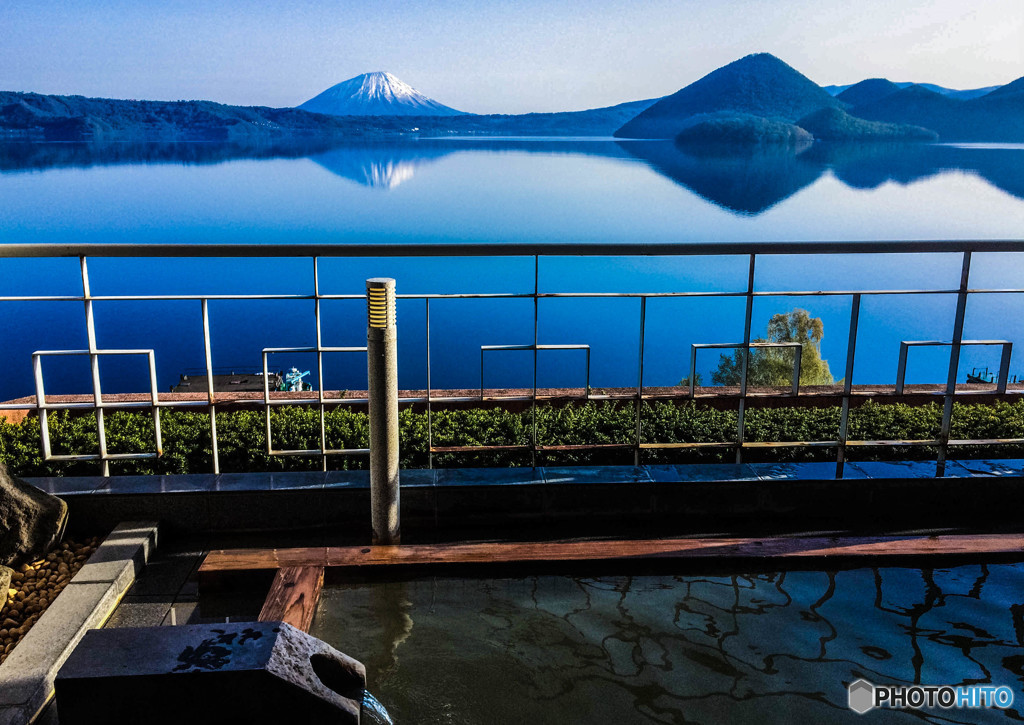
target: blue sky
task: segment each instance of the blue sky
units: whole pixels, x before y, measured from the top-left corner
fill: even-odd
[[[212,0],[205,2],[130,0],[4,0],[0,5],[0,89],[128,98],[177,99],[203,98],[233,104],[292,106],[349,77],[371,70],[388,70],[431,97],[462,110],[481,113],[574,110],[669,94],[717,67],[752,52],[771,51],[820,84],[845,83],[878,76],[965,88],[1005,83],[1024,75],[1024,0],[932,0],[928,2],[896,0],[722,0],[590,0],[585,3],[547,2],[392,1],[338,2]]]

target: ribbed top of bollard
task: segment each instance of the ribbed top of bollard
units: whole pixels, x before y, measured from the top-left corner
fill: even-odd
[[[381,329],[396,326],[395,280],[391,278],[372,278],[366,280],[368,323],[368,327]]]

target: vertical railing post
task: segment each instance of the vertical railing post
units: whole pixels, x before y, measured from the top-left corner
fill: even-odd
[[[426,353],[426,399],[427,421],[428,469],[433,469],[432,409],[431,356],[430,333],[430,298],[425,298],[425,307]]]
[[[646,304],[647,300],[646,296],[641,296],[640,303],[639,341],[638,376],[635,415],[635,435],[634,466],[641,466],[642,421],[643,389],[645,330]]]
[[[105,429],[105,422],[100,379],[98,348],[96,338],[95,323],[92,298],[88,272],[87,257],[81,256],[80,262],[86,322],[87,339],[93,387],[95,411],[97,426],[98,442],[102,476],[110,477],[110,463],[108,456]]]
[[[963,254],[961,275],[950,352],[950,357],[944,401],[944,405],[940,431],[940,442],[937,459],[938,463],[937,470],[938,477],[944,475],[945,465],[951,428],[951,420],[953,411],[965,316],[969,285],[970,266],[972,253],[966,250]]]
[[[531,465],[533,469],[537,467],[538,436],[537,413],[538,383],[538,355],[539,333],[539,255],[534,255],[533,327],[533,345],[532,349],[533,361],[533,380],[531,414]],[[481,371],[481,385],[482,383],[482,369]]]
[[[316,352],[317,360],[318,390],[321,460],[321,467],[324,472],[328,471],[327,458],[327,443],[325,414],[325,393],[323,355],[321,315],[321,301],[319,279],[318,257],[313,257],[314,304]]]
[[[369,431],[372,540],[374,544],[388,545],[400,543],[398,397],[395,280],[388,278],[374,278],[366,280],[368,318],[367,341]]]
[[[211,342],[208,299],[204,297],[201,301],[204,342],[204,349],[206,369],[210,423],[212,462],[213,473],[219,475],[220,471],[219,464],[219,455],[216,418],[216,401],[214,387]]]
[[[748,383],[747,379],[749,365],[752,318],[752,313],[754,294],[755,266],[756,254],[749,254],[748,282],[746,293],[746,306],[744,328],[744,344],[742,350],[741,378],[740,383],[740,395],[737,414],[737,442],[735,462],[740,465],[743,461],[743,445],[745,433],[745,407]]]
[[[836,479],[843,478],[846,456],[846,449],[849,432],[849,420],[850,400],[852,392],[852,380],[858,331],[861,300],[861,294],[854,294],[852,300],[849,334],[844,377],[844,382],[837,452]]]

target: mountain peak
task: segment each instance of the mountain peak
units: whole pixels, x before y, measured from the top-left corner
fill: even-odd
[[[855,107],[874,102],[900,90],[900,86],[884,78],[873,78],[861,81],[851,86],[835,97],[841,101]]]
[[[447,116],[464,115],[464,112],[446,106],[424,95],[389,72],[375,71],[356,76],[338,84],[300,105],[299,109],[322,114],[342,116]]]
[[[825,90],[781,60],[768,53],[758,53],[746,56],[715,70],[686,87],[654,104],[616,132],[615,136],[630,138],[672,138],[682,130],[693,117],[711,114],[741,114],[791,122],[821,108],[840,105]]]

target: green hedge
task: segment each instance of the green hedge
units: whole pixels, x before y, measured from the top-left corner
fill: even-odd
[[[539,406],[536,418],[537,438],[540,445],[632,443],[635,437],[635,404],[606,402],[563,406]],[[161,413],[164,453],[160,459],[113,463],[114,474],[205,473],[212,471],[209,418],[205,412],[166,409]],[[319,458],[267,456],[264,412],[242,410],[216,414],[221,470],[227,472],[304,470],[320,468]],[[433,412],[434,446],[527,445],[532,437],[533,413],[490,408]],[[736,413],[693,402],[656,402],[643,404],[643,442],[727,442],[735,439]],[[868,402],[850,411],[850,439],[926,439],[938,436],[942,407],[936,403],[920,406]],[[745,417],[746,440],[754,441],[836,440],[841,411],[835,406],[807,408],[749,408]],[[16,425],[0,420],[0,459],[17,475],[95,475],[99,467],[95,462],[44,463],[41,456],[39,423],[31,416]],[[954,439],[1024,438],[1024,401],[1013,403],[955,405],[951,432]],[[272,438],[275,449],[319,448],[319,417],[316,408],[282,407],[272,412]],[[105,418],[109,452],[115,453],[141,452],[153,449],[153,421],[149,414],[136,411],[112,411]],[[62,411],[50,414],[51,441],[55,453],[89,453],[97,449],[96,421],[93,415]],[[326,438],[329,448],[363,448],[368,446],[367,414],[340,407],[326,412]],[[427,466],[427,413],[405,409],[399,414],[403,468]],[[437,453],[433,461],[437,467],[530,465],[528,451]],[[539,453],[541,464],[629,464],[634,460],[630,449],[587,450]],[[644,450],[644,462],[727,461],[733,457],[730,449]],[[748,460],[831,460],[835,449],[800,448],[751,449]],[[927,458],[935,455],[928,447],[850,448],[850,458]],[[957,456],[1024,456],[1023,446],[957,448]],[[328,459],[333,468],[362,468],[365,457],[339,456]]]

